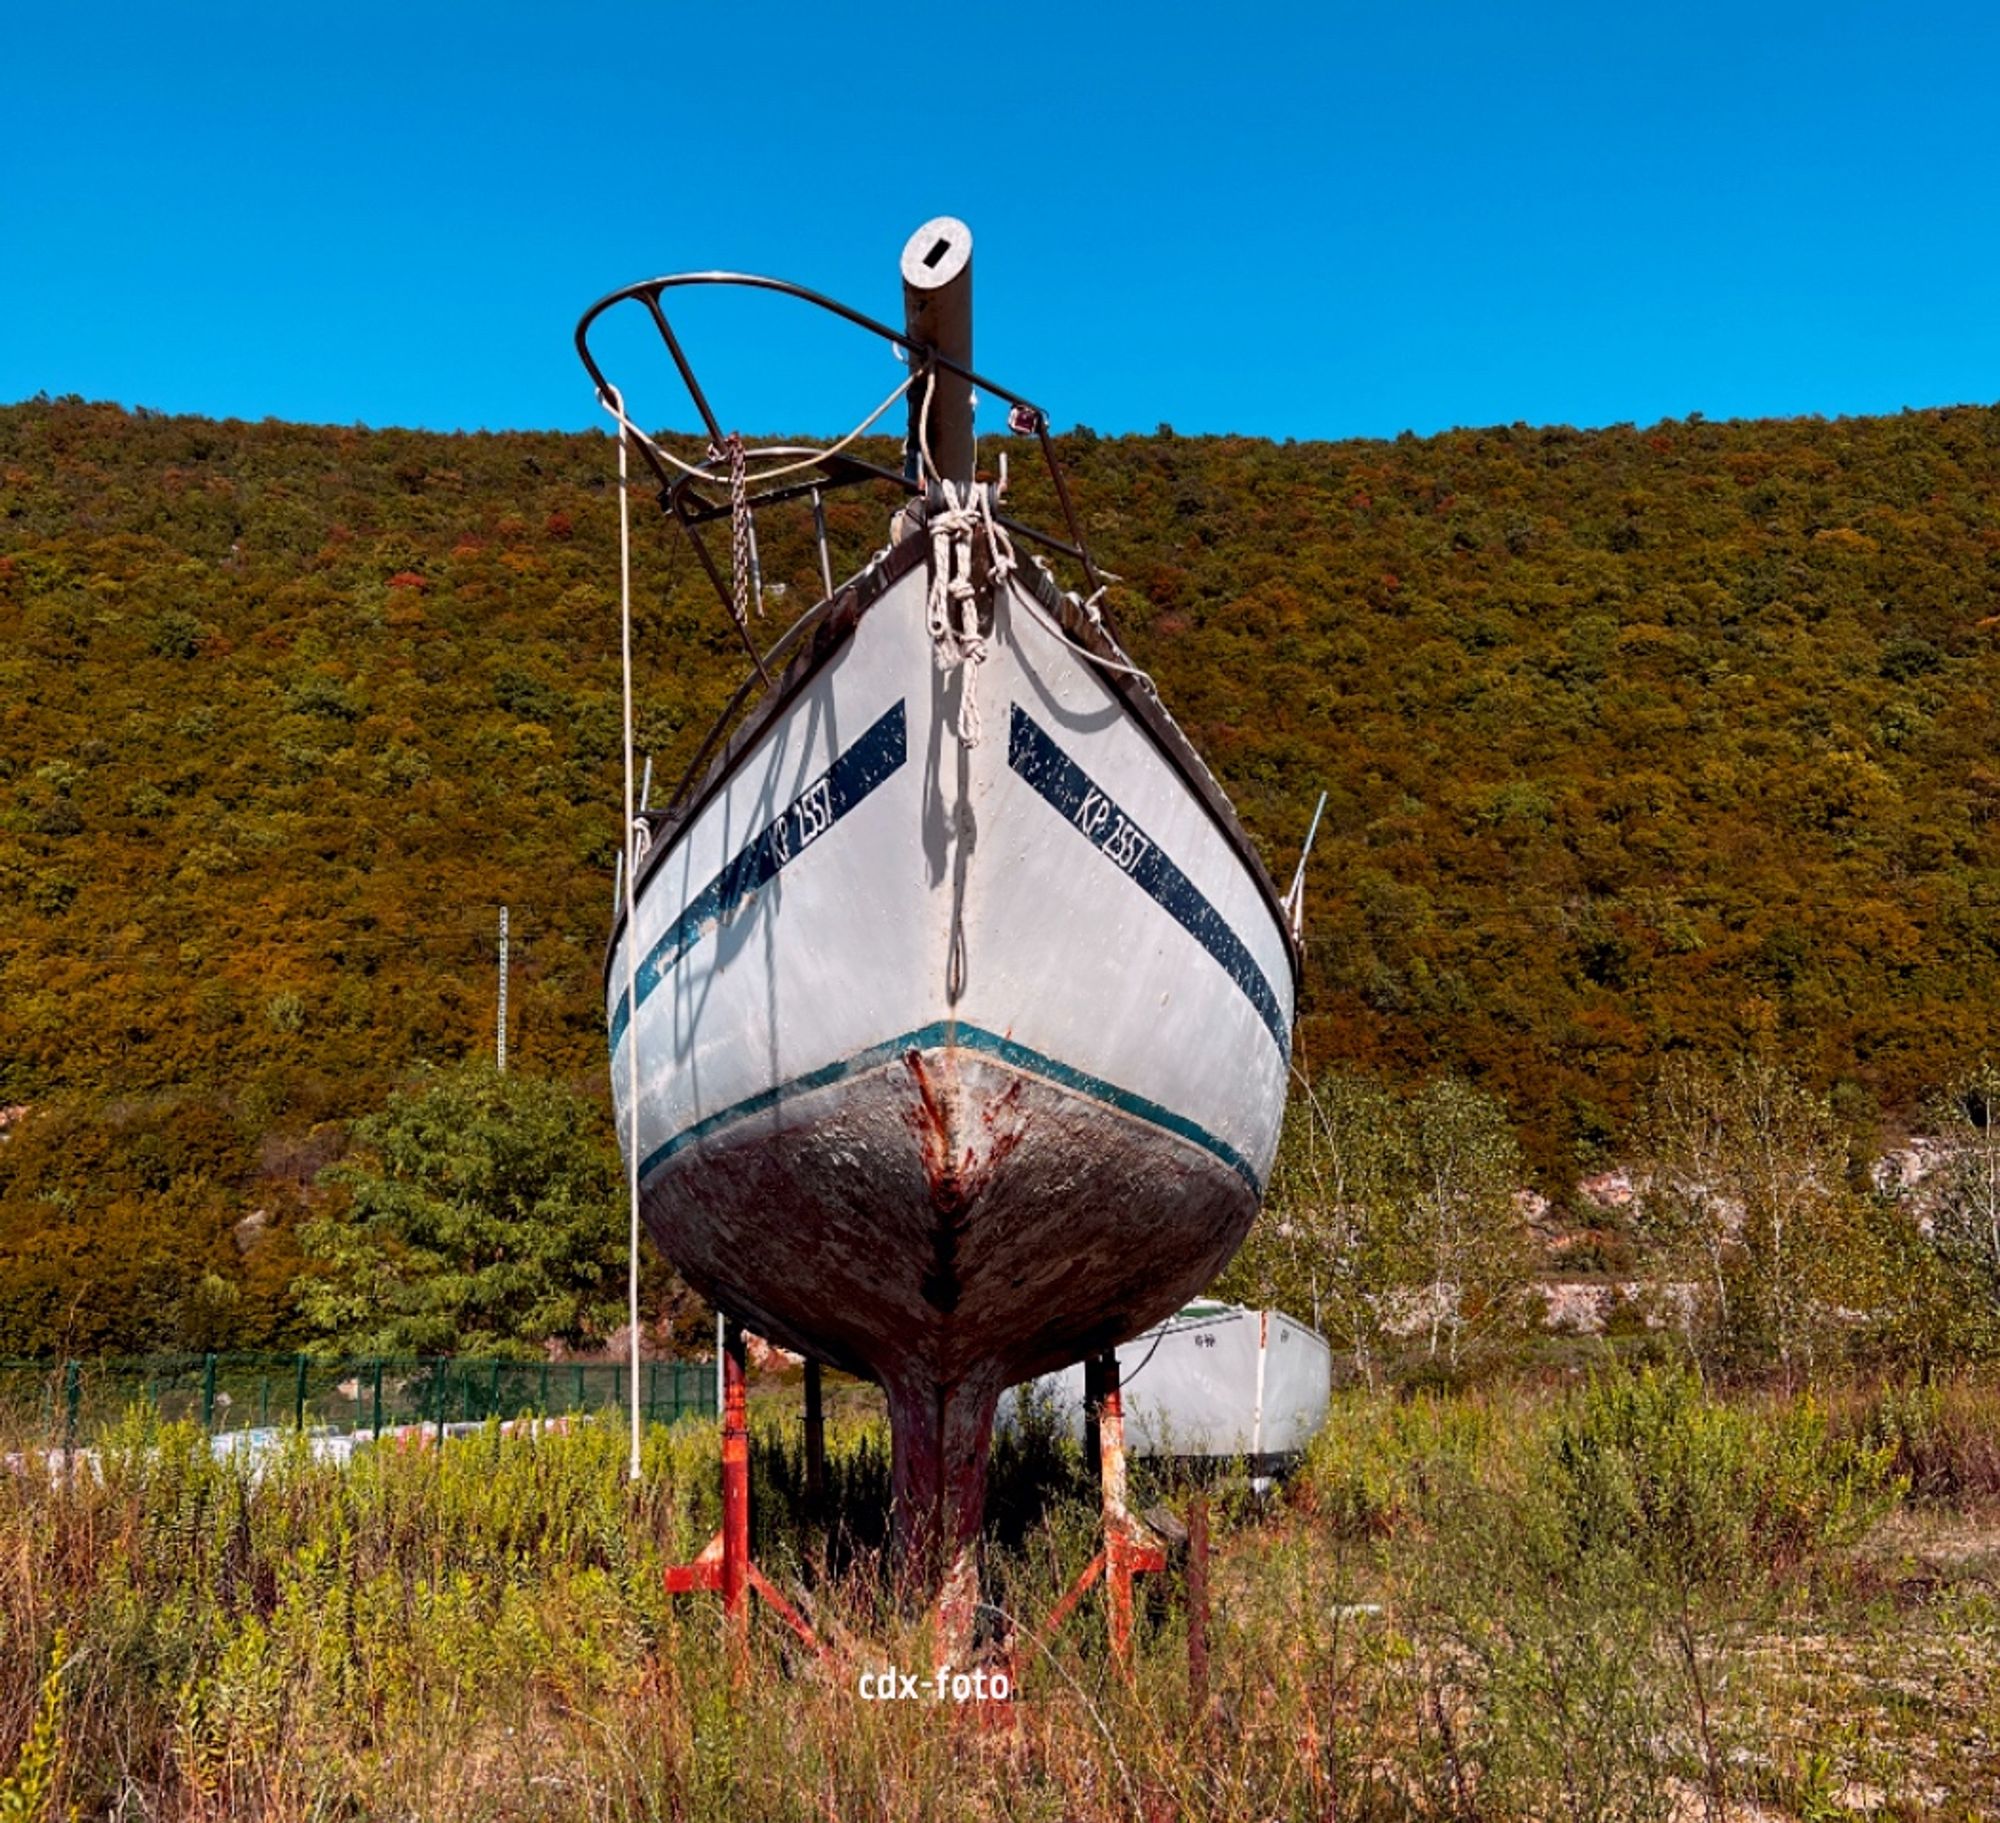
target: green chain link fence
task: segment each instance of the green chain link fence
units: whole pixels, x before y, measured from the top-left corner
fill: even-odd
[[[412,1425],[447,1426],[530,1416],[548,1417],[625,1409],[632,1384],[630,1363],[529,1361],[496,1359],[209,1355],[0,1363],[0,1432],[66,1445],[81,1442],[135,1405],[151,1406],[166,1421],[194,1421],[214,1434],[290,1427],[335,1434],[371,1434]],[[715,1367],[699,1362],[658,1361],[639,1364],[639,1395],[644,1418],[665,1424],[689,1414],[716,1414]]]

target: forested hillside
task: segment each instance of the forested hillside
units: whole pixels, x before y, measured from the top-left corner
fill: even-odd
[[[1639,1088],[1668,1051],[1766,1049],[1824,1088],[1857,1127],[1894,1123],[1956,1067],[2000,1045],[2000,407],[1874,419],[1463,432],[1384,444],[1068,435],[1060,441],[1127,640],[1228,787],[1276,873],[1288,870],[1319,788],[1332,794],[1311,877],[1304,1053],[1409,1081],[1449,1064],[1503,1096],[1546,1190],[1616,1158]],[[497,907],[513,908],[513,1058],[604,1095],[599,969],[618,828],[616,509],[611,446],[597,435],[456,436],[166,418],[71,401],[0,409],[0,1249],[0,1349],[264,1343],[286,1336],[307,1186],[410,1069],[491,1045]],[[739,647],[699,573],[648,523],[642,538],[643,741],[671,777],[740,673]],[[787,584],[768,631],[818,593],[804,526],[764,530],[765,578]],[[848,560],[881,540],[880,508],[851,500],[832,515]]]

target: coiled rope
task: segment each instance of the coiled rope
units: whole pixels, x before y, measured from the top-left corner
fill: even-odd
[[[985,662],[987,641],[980,631],[972,570],[975,538],[984,530],[988,554],[988,587],[996,600],[1019,568],[1012,540],[995,518],[994,505],[1005,498],[1009,473],[1003,451],[997,484],[955,483],[941,476],[931,455],[927,431],[937,372],[934,363],[927,371],[918,420],[919,448],[923,478],[937,489],[942,505],[931,509],[926,522],[932,538],[932,570],[926,622],[939,669],[963,671],[958,737],[965,747],[976,746],[983,730],[974,685],[975,667]],[[1012,593],[1057,641],[1099,669],[1129,676],[1157,695],[1151,676],[1125,660],[1100,611],[1107,586],[1100,586],[1087,599],[1069,591],[1065,598],[1119,656],[1110,657],[1076,641],[1029,588],[1016,588]],[[1054,580],[1046,561],[1038,556],[1035,563]]]
[[[976,484],[938,481],[942,505],[931,510],[927,522],[932,548],[932,565],[927,607],[927,625],[939,671],[962,673],[956,734],[965,748],[977,746],[983,731],[975,684],[976,668],[985,662],[988,642],[981,628],[973,571],[976,538],[983,526],[988,535],[989,586],[996,588],[1015,562],[1011,546],[992,521],[989,490]]]
[[[987,555],[987,589],[996,601],[1018,564],[1012,541],[994,518],[993,506],[1006,484],[1004,455],[999,486],[989,487],[970,479],[960,484],[941,476],[931,455],[927,430],[937,374],[934,363],[927,371],[918,421],[919,447],[923,478],[937,490],[940,504],[930,507],[925,523],[931,539],[931,575],[927,606],[927,626],[939,671],[960,671],[960,703],[956,734],[963,748],[976,747],[984,731],[976,692],[976,670],[987,658],[987,639],[981,630],[974,570],[977,538],[984,531]]]

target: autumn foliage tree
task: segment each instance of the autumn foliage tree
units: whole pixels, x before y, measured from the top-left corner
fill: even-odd
[[[2000,774],[1991,737],[2000,687],[2000,407],[1972,406],[1863,419],[1470,429],[1391,442],[1069,434],[1058,439],[1095,553],[1123,578],[1105,604],[1276,867],[1289,866],[1320,788],[1330,796],[1311,871],[1300,1052],[1406,1090],[1449,1071],[1499,1096],[1534,1180],[1553,1195],[1629,1152],[1643,1095],[1666,1055],[1771,1056],[1853,1124],[1901,1125],[1966,1062],[2000,1052]],[[515,1056],[605,1102],[601,959],[618,837],[617,497],[602,435],[463,435],[208,420],[40,400],[0,409],[0,1109],[31,1109],[1,1142],[0,1296],[9,1346],[56,1347],[59,1304],[99,1346],[151,1345],[198,1332],[257,1347],[295,1338],[290,1237],[320,1194],[293,1161],[379,1107],[415,1064],[449,1065],[490,1042],[496,908],[513,908]],[[697,569],[640,522],[639,742],[671,780],[743,674],[736,634]],[[196,1187],[154,1184],[121,1136],[86,1173],[32,1134],[150,1129],[162,1145],[197,1105],[223,1134]],[[818,558],[805,506],[758,516],[762,574],[797,602],[818,596]],[[887,503],[840,493],[826,502],[837,573],[879,548]],[[111,1236],[143,1235],[172,1294],[135,1301]],[[1014,510],[1044,524],[1060,514],[1027,449],[1011,460]]]

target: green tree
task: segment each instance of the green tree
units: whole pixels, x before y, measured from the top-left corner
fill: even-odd
[[[1297,1095],[1265,1210],[1222,1284],[1226,1293],[1280,1304],[1313,1320],[1371,1381],[1394,1341],[1417,1337],[1427,1360],[1458,1368],[1469,1353],[1524,1321],[1531,1264],[1528,1241],[1515,1199],[1526,1169],[1502,1103],[1453,1074],[1434,1079],[1404,1099],[1366,1078],[1331,1071]]]
[[[1991,1341],[2000,1323],[2000,1066],[1988,1059],[1967,1072],[1932,1103],[1929,1116],[1939,1154],[1924,1188],[1929,1217],[1929,1239],[1943,1267],[1967,1340]]]
[[[1221,1285],[1225,1293],[1307,1317],[1335,1346],[1349,1352],[1363,1377],[1374,1383],[1382,1353],[1384,1299],[1398,1284],[1394,1212],[1396,1196],[1410,1178],[1410,1161],[1403,1107],[1384,1085],[1350,1073],[1328,1070],[1315,1083],[1301,1082],[1293,1100],[1263,1211]]]
[[[1407,1104],[1408,1182],[1396,1201],[1397,1231],[1390,1243],[1415,1291],[1427,1358],[1458,1368],[1470,1350],[1522,1325],[1532,1268],[1529,1240],[1516,1200],[1526,1169],[1505,1108],[1496,1097],[1451,1074],[1426,1083]]]
[[[1848,1139],[1831,1101],[1767,1059],[1744,1055],[1726,1063],[1687,1057],[1671,1058],[1654,1085],[1644,1118],[1645,1184],[1640,1210],[1669,1278],[1679,1282],[1678,1312],[1697,1355],[1748,1365],[1774,1363],[1789,1383],[1806,1376],[1853,1322],[1879,1305],[1879,1250],[1860,1200],[1848,1182]]]
[[[602,1337],[619,1318],[625,1227],[620,1169],[599,1106],[559,1083],[474,1063],[433,1070],[356,1127],[357,1156],[327,1169],[319,1181],[346,1193],[343,1206],[306,1224],[300,1238],[311,1268],[297,1283],[301,1309],[309,1323],[342,1348],[379,1353],[530,1353],[551,1338],[580,1345]]]

